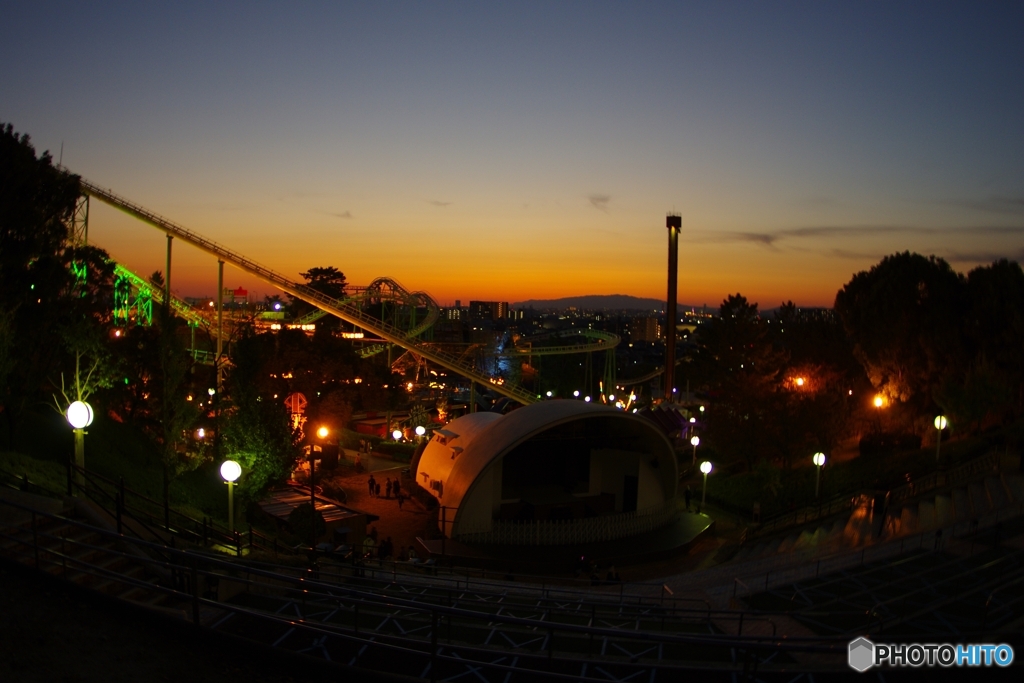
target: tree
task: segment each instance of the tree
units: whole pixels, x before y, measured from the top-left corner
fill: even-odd
[[[949,375],[960,375],[965,364],[959,317],[964,309],[965,285],[963,278],[942,259],[904,252],[885,257],[869,271],[859,273],[837,293],[835,307],[854,346],[854,353],[865,369],[872,384],[892,400],[906,403],[912,401],[916,410],[923,413],[931,402],[933,393]]]
[[[978,267],[967,274],[967,295],[968,301],[965,330],[967,335],[968,355],[972,361],[966,380],[979,380],[984,373],[991,373],[997,376],[1000,383],[1005,385],[1005,401],[992,404],[991,411],[998,412],[1009,410],[1018,415],[1024,412],[1024,354],[1020,353],[1024,345],[1024,274],[1019,264],[1002,259],[986,267]]]
[[[345,275],[334,266],[314,267],[300,274],[310,288],[334,300],[338,300],[344,297],[347,284]],[[315,307],[289,294],[290,302],[290,312],[293,318],[298,318],[312,312]],[[322,319],[318,326],[336,330],[340,325],[340,320],[332,315]]]
[[[721,452],[743,457],[751,468],[759,459],[776,455],[780,443],[772,435],[778,428],[786,407],[780,403],[781,374],[787,355],[773,347],[766,322],[760,318],[757,303],[750,304],[741,294],[728,296],[722,303],[719,317],[702,327],[698,339],[700,349],[695,361],[697,372],[717,399],[709,418],[707,434],[711,445]]]
[[[65,356],[61,341],[61,325],[67,318],[68,307],[73,304],[74,277],[68,267],[67,224],[73,215],[80,189],[79,178],[55,168],[48,152],[38,157],[27,135],[18,135],[10,124],[0,124],[0,301],[5,309],[0,319],[0,410],[4,413],[8,437],[12,442],[22,413],[30,407],[49,403],[52,382],[59,374]]]
[[[228,458],[235,459],[242,465],[245,475],[240,484],[240,493],[251,500],[258,498],[269,486],[283,482],[291,472],[300,455],[297,430],[292,429],[289,415],[282,400],[275,399],[273,390],[265,381],[268,359],[272,358],[277,335],[261,335],[249,334],[235,344],[234,367],[226,379],[230,400],[222,420],[223,451]]]

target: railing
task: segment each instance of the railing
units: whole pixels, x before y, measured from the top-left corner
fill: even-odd
[[[69,463],[69,486],[87,496],[115,518],[119,534],[126,529],[130,529],[130,525],[123,523],[124,517],[133,520],[149,535],[149,539],[135,530],[130,530],[133,534],[145,540],[157,540],[162,543],[173,545],[173,538],[204,547],[219,546],[241,556],[245,550],[260,550],[273,553],[294,554],[294,550],[261,533],[249,524],[246,531],[231,530],[206,517],[200,521],[170,506],[166,500],[162,502],[126,487],[122,478],[117,481]],[[86,482],[84,486],[76,482],[76,473]]]
[[[256,549],[274,554],[295,555],[295,550],[249,526],[245,531],[233,531],[209,518],[198,520],[172,507],[168,503],[155,500],[124,485],[123,478],[117,481],[68,462],[66,491],[57,491],[32,481],[27,476],[0,470],[0,482],[10,487],[50,497],[79,494],[89,499],[109,515],[117,531],[144,540],[153,540],[174,546],[176,538],[185,543],[205,547],[217,546],[238,556]]]
[[[888,492],[888,503],[890,507],[913,497],[944,487],[957,485],[973,478],[982,473],[993,470],[999,461],[999,453],[995,451],[958,466],[948,471],[936,471]],[[878,492],[864,489],[838,495],[826,502],[794,511],[782,513],[769,517],[758,527],[744,537],[748,540],[783,528],[818,520],[851,509],[857,499],[863,496],[872,497]]]
[[[81,184],[82,191],[193,245],[262,279],[284,291],[340,318],[378,335],[387,341],[407,349],[444,367],[482,384],[495,392],[525,404],[537,401],[536,395],[508,382],[498,382],[452,354],[426,346],[415,339],[410,339],[405,331],[369,315],[350,302],[339,302],[305,285],[294,283],[278,273],[184,227],[160,216],[122,197],[82,179]]]
[[[576,609],[552,606],[529,616],[516,616],[503,609],[487,610],[452,603],[449,592],[447,605],[440,591],[428,603],[392,590],[376,591],[328,581],[316,568],[294,573],[243,566],[187,551],[167,549],[168,560],[142,560],[153,570],[173,579],[159,586],[103,568],[116,556],[139,562],[139,557],[100,543],[122,540],[119,536],[56,516],[32,511],[29,533],[13,534],[11,529],[0,530],[0,537],[13,542],[29,564],[58,573],[79,572],[165,596],[185,609],[181,615],[201,627],[247,620],[241,632],[275,647],[291,632],[299,631],[301,640],[322,645],[302,650],[310,655],[349,652],[340,662],[371,649],[366,662],[390,661],[396,668],[394,673],[435,678],[434,672],[441,663],[496,675],[520,673],[535,680],[594,681],[607,679],[599,669],[593,675],[571,674],[566,671],[588,672],[588,666],[618,666],[628,679],[640,672],[653,679],[655,670],[674,680],[688,670],[732,671],[743,665],[732,658],[733,653],[759,660],[766,652],[813,653],[839,658],[845,651],[847,638],[779,638],[773,631],[773,636],[700,634],[664,630],[666,622],[692,621],[692,617],[732,621],[744,616],[735,612],[682,616],[649,603],[637,603],[634,615],[645,618],[644,629],[621,628],[583,619]],[[219,601],[205,594],[202,587],[225,580],[290,609],[288,615]],[[539,636],[540,648],[518,647],[511,659],[506,646],[480,643],[480,635],[500,629]],[[86,542],[49,532],[41,522],[48,519],[88,530],[100,540]],[[703,653],[695,658],[632,656],[631,651],[652,651],[685,649]],[[399,609],[403,621],[423,626],[402,633],[377,628],[383,614],[387,620],[397,618]],[[618,612],[613,601],[598,613],[595,605],[590,612],[607,620],[608,609]],[[603,638],[617,644],[593,654]],[[133,545],[146,553],[153,544],[132,540]],[[77,555],[65,549],[70,546],[88,551]],[[29,508],[0,500],[27,513]],[[789,663],[787,671],[800,668]],[[747,619],[765,620],[763,615]]]
[[[847,494],[837,496],[814,507],[807,507],[795,511],[783,513],[767,518],[758,528],[746,536],[747,540],[759,535],[790,526],[809,522],[824,518],[851,509],[857,494]]]
[[[970,543],[969,554],[974,553],[972,537],[981,529],[996,528],[1004,521],[1024,515],[1024,501],[1020,501],[979,519],[957,522],[942,528],[863,547],[859,550],[836,554],[812,561],[801,553],[790,553],[751,561],[729,568],[733,576],[732,592],[734,597],[748,596],[770,588],[833,573],[840,570],[861,566],[870,562],[898,557],[911,550],[941,550],[951,542]]]
[[[475,543],[511,545],[562,545],[608,541],[649,532],[669,523],[677,512],[672,504],[650,511],[642,511],[570,520],[538,521],[515,521],[493,520],[491,531],[463,533],[456,535],[459,541]]]

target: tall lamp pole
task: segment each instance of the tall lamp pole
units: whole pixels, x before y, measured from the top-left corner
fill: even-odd
[[[824,464],[826,459],[824,453],[818,452],[813,455],[813,462],[816,467],[816,475],[815,496],[816,500],[819,496],[820,488],[820,479],[821,469]]]
[[[315,469],[315,454],[318,449],[322,452],[321,446],[310,445],[309,456],[310,473],[309,477],[310,491],[311,517],[311,550],[315,550],[317,544],[316,523]],[[321,426],[317,431],[317,436],[323,441],[329,434],[328,428]]]
[[[700,466],[700,470],[703,474],[703,480],[702,503],[701,502],[702,509],[705,505],[706,501],[707,475],[712,471],[712,463],[709,461],[703,461]]]
[[[85,466],[84,440],[85,430],[93,421],[94,415],[92,407],[88,403],[81,401],[74,401],[68,408],[66,412],[66,419],[73,428],[74,438],[74,456],[76,469],[74,480],[79,486],[84,485],[84,477],[81,471]]]
[[[242,470],[238,462],[231,460],[227,460],[220,466],[220,472],[228,487],[228,511],[229,529],[233,534],[235,530],[234,517],[233,488],[236,480],[240,477]]]
[[[934,419],[934,425],[937,430],[937,437],[936,458],[937,464],[939,461],[940,455],[942,431],[945,429],[948,423],[946,416],[940,415]]]

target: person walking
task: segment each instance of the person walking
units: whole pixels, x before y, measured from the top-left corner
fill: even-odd
[[[404,496],[400,491],[396,493],[396,497],[398,504],[399,509],[401,510],[403,505],[404,500]]]
[[[369,496],[374,496],[376,488],[376,481],[373,475],[371,474],[368,481]]]
[[[389,476],[386,480],[385,493],[385,498],[390,500],[393,486],[392,481]]]
[[[393,483],[393,491],[397,497],[401,490],[400,482],[400,478],[396,478]]]
[[[379,498],[380,496],[381,486],[379,482],[375,482],[375,487],[374,496]]]

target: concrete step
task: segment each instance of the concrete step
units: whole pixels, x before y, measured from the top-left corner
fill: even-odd
[[[936,517],[934,500],[922,500],[918,502],[918,525],[917,532],[928,531],[936,529]]]
[[[953,523],[955,519],[952,500],[949,495],[937,494],[933,500],[936,526],[943,527]]]
[[[792,550],[795,545],[800,534],[798,533],[791,533],[786,536],[775,546],[774,551],[776,553],[784,553]]]
[[[952,497],[955,510],[955,521],[960,522],[967,521],[973,517],[973,511],[968,494],[967,490],[963,488],[957,488],[952,491]]]
[[[1017,473],[1006,475],[1004,475],[1004,480],[1011,495],[1013,501],[1018,503],[1024,501],[1024,477]]]
[[[974,513],[973,517],[976,518],[989,514],[993,509],[991,501],[988,496],[984,482],[970,482],[968,486],[968,490]]]
[[[1009,494],[1001,477],[992,476],[985,479],[985,487],[990,501],[991,501],[993,509],[997,510],[1005,508],[1010,504]]]

